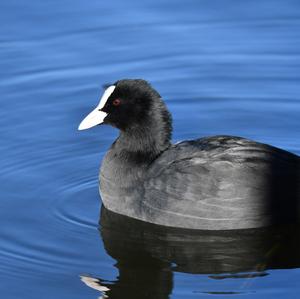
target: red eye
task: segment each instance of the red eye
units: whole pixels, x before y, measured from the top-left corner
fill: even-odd
[[[112,103],[114,106],[119,106],[121,104],[121,100],[119,99],[114,99]]]

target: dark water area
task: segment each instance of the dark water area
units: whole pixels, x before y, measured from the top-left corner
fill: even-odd
[[[0,2],[0,137],[0,174],[1,188],[0,211],[0,295],[5,299],[90,298],[215,298],[299,298],[300,260],[299,231],[297,227],[289,227],[240,232],[205,233],[166,229],[144,224],[111,214],[105,210],[100,213],[101,202],[98,192],[98,170],[102,157],[118,134],[115,129],[103,126],[82,132],[76,131],[80,121],[97,103],[102,91],[102,85],[123,78],[143,78],[150,81],[161,94],[173,115],[174,127],[173,142],[218,134],[242,136],[279,147],[300,155],[300,2],[296,1],[204,1],[67,1],[13,1]]]

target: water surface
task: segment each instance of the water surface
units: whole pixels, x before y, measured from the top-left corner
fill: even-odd
[[[300,279],[297,230],[293,228],[291,235],[286,235],[286,230],[233,236],[205,236],[179,232],[155,230],[146,226],[133,238],[129,232],[136,231],[135,224],[127,228],[128,238],[114,226],[121,220],[106,221],[99,232],[98,225],[101,203],[98,193],[98,168],[103,155],[117,135],[117,131],[105,126],[82,132],[77,131],[78,124],[97,102],[102,90],[102,84],[116,81],[121,78],[143,78],[149,80],[165,99],[174,119],[174,141],[216,134],[229,134],[246,137],[277,146],[300,155],[300,54],[300,4],[296,1],[242,1],[229,0],[222,4],[218,1],[113,1],[12,1],[0,3],[0,79],[1,98],[0,121],[1,146],[0,255],[0,293],[6,299],[21,298],[98,298],[104,286],[110,288],[106,293],[111,298],[146,298],[151,294],[157,298],[231,298],[235,296],[246,298],[298,298]]]

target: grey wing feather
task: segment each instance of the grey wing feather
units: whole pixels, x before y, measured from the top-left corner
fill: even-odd
[[[211,138],[205,138],[192,141],[188,141],[175,145],[169,150],[167,155],[161,155],[148,171],[148,177],[145,181],[145,197],[143,202],[152,218],[147,220],[154,222],[156,218],[166,219],[160,224],[167,225],[171,222],[175,223],[174,226],[188,226],[192,223],[199,228],[200,225],[204,229],[234,228],[243,218],[243,225],[262,226],[272,221],[273,205],[270,201],[272,196],[272,185],[277,181],[288,180],[295,175],[291,169],[299,170],[294,164],[299,162],[298,157],[273,147],[236,137],[218,136]]]

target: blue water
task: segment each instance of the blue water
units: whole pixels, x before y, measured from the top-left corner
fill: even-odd
[[[300,155],[300,2],[295,0],[275,1],[268,0],[242,1],[233,0],[185,1],[149,0],[137,1],[73,1],[32,1],[12,0],[0,2],[0,132],[1,136],[0,155],[1,198],[0,203],[0,295],[5,299],[98,298],[101,294],[99,284],[111,289],[105,293],[111,298],[229,298],[236,296],[246,298],[299,298],[300,258],[299,240],[289,242],[297,234],[297,230],[288,239],[272,239],[273,233],[260,237],[260,233],[249,236],[195,236],[188,233],[154,231],[150,228],[134,224],[114,225],[102,219],[100,233],[98,229],[100,205],[97,177],[99,165],[104,154],[117,135],[116,129],[104,126],[82,132],[76,130],[82,118],[95,106],[102,92],[102,85],[123,78],[143,78],[150,81],[163,97],[173,115],[174,123],[174,141],[216,134],[229,134],[246,137],[277,146]],[[80,280],[80,275],[95,280],[92,288]],[[276,245],[289,244],[277,256]],[[272,263],[263,260],[272,255]]]

